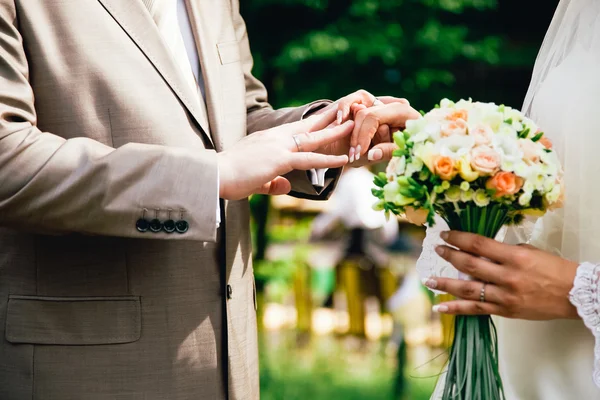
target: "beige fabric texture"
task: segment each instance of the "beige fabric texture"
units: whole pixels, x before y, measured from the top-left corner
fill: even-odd
[[[187,4],[196,38],[206,90],[206,113],[199,111],[195,93],[170,55],[146,6],[153,1],[131,0],[0,0],[0,400],[192,399],[259,399],[255,297],[247,201],[221,202],[222,228],[216,229],[217,187],[216,152],[229,148],[248,133],[300,119],[323,101],[295,109],[272,110],[262,84],[251,75],[252,59],[238,0],[189,0]],[[147,218],[188,220],[188,233],[138,233],[135,223],[145,213]],[[296,195],[324,199],[336,182],[330,179],[324,192],[317,193],[303,171],[290,174]],[[226,296],[226,285],[231,286],[231,296]]]

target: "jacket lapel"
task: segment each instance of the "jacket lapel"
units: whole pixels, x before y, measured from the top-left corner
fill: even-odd
[[[199,125],[209,143],[214,147],[208,126],[208,122],[203,118],[198,105],[197,95],[186,81],[165,45],[156,26],[144,4],[138,0],[98,0],[145,55],[184,105]]]
[[[186,5],[194,34],[201,65],[201,69],[204,80],[207,106],[211,129],[211,133],[215,142],[216,148],[219,151],[223,150],[224,144],[220,124],[220,122],[223,117],[219,99],[220,63],[216,50],[214,34],[209,28],[215,25],[214,20],[219,20],[218,15],[214,15],[217,10],[223,12],[224,2],[219,2],[219,4],[209,1],[203,1],[185,0]],[[218,30],[218,23],[216,27]]]

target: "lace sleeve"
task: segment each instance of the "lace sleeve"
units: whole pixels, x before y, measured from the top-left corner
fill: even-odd
[[[595,338],[595,346],[594,353],[595,357],[593,378],[596,385],[600,388],[600,292],[598,289],[598,283],[600,276],[600,265],[596,265],[589,263],[583,263],[578,268],[573,288],[570,293],[570,301],[576,308],[586,327],[590,329]]]

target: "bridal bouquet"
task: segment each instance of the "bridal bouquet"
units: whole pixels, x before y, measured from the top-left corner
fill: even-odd
[[[532,121],[516,110],[506,106],[463,100],[456,102],[444,99],[435,108],[416,120],[407,121],[406,130],[394,133],[394,141],[398,147],[385,172],[375,177],[373,194],[379,199],[374,207],[387,213],[404,214],[411,223],[434,225],[434,214],[441,216],[451,229],[475,233],[492,238],[496,236],[503,225],[520,223],[526,214],[542,215],[548,210],[559,206],[562,198],[562,169],[550,142]],[[492,400],[505,398],[498,369],[497,339],[494,324],[489,316],[456,316],[453,338],[442,399],[481,399]]]

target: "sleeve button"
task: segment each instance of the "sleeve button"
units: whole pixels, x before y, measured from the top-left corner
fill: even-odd
[[[189,227],[189,225],[187,221],[185,220],[180,220],[175,223],[175,225],[176,231],[181,234],[185,233],[188,231]]]
[[[154,219],[150,221],[149,226],[151,231],[155,233],[162,231],[163,225],[160,220],[156,219]]]
[[[143,233],[144,232],[148,231],[149,227],[150,224],[149,224],[148,220],[144,219],[145,218],[141,218],[137,220],[136,224],[136,228],[138,231]]]
[[[163,230],[167,233],[171,233],[175,232],[176,228],[176,226],[175,222],[171,219],[168,220],[163,223]]]
[[[232,286],[228,284],[227,287],[227,299],[232,299],[232,292],[233,294]]]

